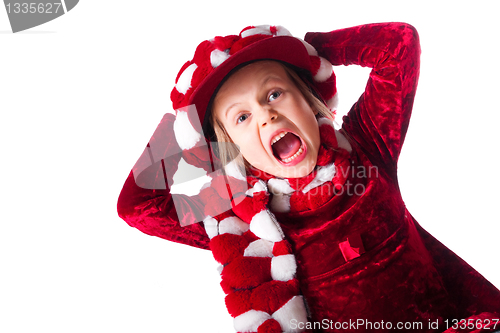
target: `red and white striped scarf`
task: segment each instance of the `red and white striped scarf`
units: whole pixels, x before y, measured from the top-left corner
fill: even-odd
[[[345,173],[341,169],[349,168],[349,151],[339,147],[335,131],[330,120],[319,119],[321,142],[316,169],[307,177],[290,179],[280,179],[257,170],[252,170],[251,175],[245,178],[232,172],[226,167],[226,174],[214,178],[211,184],[200,191],[200,196],[205,205],[205,216],[204,223],[206,231],[211,240],[210,247],[216,260],[220,264],[221,286],[226,294],[225,303],[230,314],[234,319],[234,326],[237,332],[303,332],[308,317],[304,300],[300,293],[299,284],[296,276],[297,266],[293,251],[282,230],[273,212],[297,212],[316,208],[326,203],[345,182]],[[291,325],[291,322],[305,325]]]

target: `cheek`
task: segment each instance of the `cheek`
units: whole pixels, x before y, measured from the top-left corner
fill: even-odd
[[[264,152],[261,145],[257,142],[255,138],[248,136],[247,136],[243,142],[241,142],[240,146],[240,150],[243,156],[246,160],[250,162],[255,161],[253,162],[260,160],[258,159],[262,159],[262,155]]]
[[[232,133],[228,133],[233,143],[238,146],[240,152],[246,160],[250,162],[250,160],[254,158],[255,152],[259,147],[258,143],[254,137],[250,134],[242,130],[237,131],[233,131]]]
[[[234,143],[241,147],[240,148],[241,150],[244,146],[245,142],[249,142],[247,141],[249,140],[245,141],[245,134],[243,131],[239,130],[233,130],[230,132],[228,132],[228,134],[233,143]]]
[[[315,150],[319,150],[320,141],[320,137],[318,123],[316,117],[311,109],[310,112],[305,115],[303,113],[301,118],[297,120],[302,125],[302,129],[309,142]]]

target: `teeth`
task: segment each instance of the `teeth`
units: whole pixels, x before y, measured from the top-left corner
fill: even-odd
[[[302,145],[297,152],[295,154],[288,158],[283,160],[283,161],[287,163],[293,160],[297,157],[302,154],[303,150]]]
[[[297,152],[293,155],[290,157],[283,160],[282,161],[286,163],[290,162],[303,153],[303,150],[302,145]],[[271,146],[285,136],[288,132],[281,132],[281,133],[275,136],[272,141]]]
[[[271,145],[278,141],[288,133],[289,132],[283,132],[279,134],[273,138],[272,143]]]

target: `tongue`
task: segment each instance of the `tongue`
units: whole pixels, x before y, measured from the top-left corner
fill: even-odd
[[[295,135],[291,133],[287,133],[285,136],[275,143],[272,146],[274,154],[282,160],[283,160],[292,156],[298,151],[301,145],[300,139]]]

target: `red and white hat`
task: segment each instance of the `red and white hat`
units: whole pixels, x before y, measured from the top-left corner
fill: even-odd
[[[329,61],[319,55],[313,46],[301,39],[292,36],[288,30],[280,26],[261,25],[246,27],[237,35],[220,36],[204,41],[198,45],[192,60],[186,62],[178,73],[175,86],[171,93],[171,98],[176,115],[176,120],[174,128],[176,139],[181,149],[185,151],[191,149],[200,144],[206,145],[201,138],[210,136],[209,129],[201,124],[207,124],[207,109],[214,93],[227,75],[245,64],[259,60],[274,60],[286,63],[295,67],[311,88],[313,88],[331,110],[335,111],[337,103],[336,84],[333,67]]]

